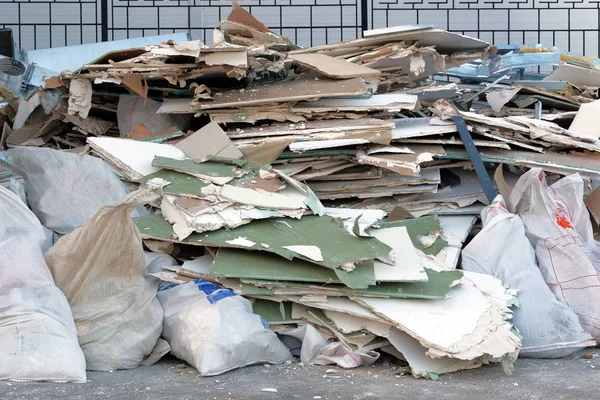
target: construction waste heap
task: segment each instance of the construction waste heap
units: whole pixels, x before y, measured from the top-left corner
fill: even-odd
[[[477,39],[429,27],[402,26],[364,32],[364,38],[302,49],[271,30],[234,2],[231,13],[215,32],[211,47],[197,41],[165,43],[110,52],[78,69],[45,79],[45,86],[20,99],[2,88],[0,160],[0,379],[86,382],[86,370],[107,371],[152,364],[169,352],[209,376],[255,363],[281,363],[297,359],[306,364],[335,364],[346,369],[370,364],[383,357],[416,376],[437,379],[437,375],[498,362],[509,375],[520,357],[560,358],[595,344],[600,337],[600,249],[595,237],[600,219],[600,99],[600,61],[541,47],[499,48]],[[548,75],[538,72],[550,65],[556,68]]]

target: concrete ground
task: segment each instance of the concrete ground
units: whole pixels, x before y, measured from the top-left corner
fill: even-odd
[[[551,360],[519,359],[515,365],[515,373],[509,377],[505,375],[499,365],[485,366],[479,369],[442,375],[438,381],[415,379],[408,375],[401,375],[392,367],[377,366],[346,370],[330,366],[302,366],[297,363],[275,366],[258,365],[244,368],[214,377],[200,377],[196,370],[174,358],[168,358],[152,366],[145,366],[131,370],[108,373],[88,372],[88,384],[22,383],[0,381],[0,399],[62,399],[124,399],[128,400],[147,399],[182,399],[215,400],[238,399],[248,400],[293,399],[351,400],[400,399],[458,399],[463,400],[478,399],[553,399],[598,399],[598,384],[600,376],[600,349],[586,350],[569,359]]]

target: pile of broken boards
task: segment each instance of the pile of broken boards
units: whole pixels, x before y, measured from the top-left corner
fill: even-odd
[[[156,143],[176,144],[211,121],[221,127],[246,160],[262,165],[270,164],[289,176],[306,183],[326,206],[376,209],[390,212],[398,206],[416,217],[432,214],[478,215],[489,202],[483,192],[452,117],[464,118],[483,162],[542,168],[549,172],[564,174],[578,172],[590,177],[600,173],[596,160],[599,132],[589,118],[595,113],[600,73],[591,59],[577,58],[546,49],[517,48],[506,54],[481,40],[429,27],[404,26],[364,32],[364,38],[302,49],[273,32],[234,2],[232,12],[214,33],[211,47],[198,41],[162,43],[152,46],[110,52],[76,70],[47,80],[46,89],[20,101],[2,92],[7,101],[0,110],[3,126],[0,148],[24,145],[58,148],[78,152],[86,151],[87,139],[100,136],[124,137]],[[514,68],[544,64],[561,65],[552,74],[527,80],[517,78]],[[533,104],[539,102],[543,105],[538,117],[534,118]],[[459,82],[447,83],[442,78],[459,78]],[[215,147],[210,154],[221,155]]]
[[[26,220],[33,239],[26,241],[24,223],[0,220],[0,237],[20,232],[0,250],[17,256],[0,265],[2,275],[14,264],[27,264],[28,275],[8,277],[0,290],[31,302],[13,302],[6,316],[40,307],[38,293],[43,287],[63,328],[47,334],[66,339],[64,364],[76,369],[56,376],[41,363],[17,377],[10,367],[24,358],[46,360],[43,347],[16,354],[0,378],[64,380],[84,380],[85,370],[122,369],[156,361],[167,351],[195,366],[204,376],[255,363],[281,363],[296,355],[304,362],[352,367],[374,363],[383,352],[408,365],[414,376],[435,378],[438,374],[500,362],[508,373],[517,356],[560,357],[594,344],[599,335],[593,326],[599,297],[591,283],[565,287],[567,282],[598,277],[597,247],[583,200],[597,184],[599,135],[587,121],[596,104],[593,91],[539,94],[529,87],[470,86],[460,83],[441,84],[431,78],[489,58],[506,59],[484,41],[431,28],[400,27],[368,32],[361,39],[302,50],[267,28],[234,2],[231,15],[219,25],[212,47],[196,42],[170,43],[109,53],[75,71],[47,80],[47,88],[20,102],[4,92],[2,145],[15,149],[1,152],[4,165],[16,176],[6,182],[14,195],[1,190],[0,206],[17,219]],[[507,164],[511,172],[495,176],[501,196],[491,205],[477,176],[453,120],[464,118],[485,164]],[[574,244],[580,261],[575,271],[560,253],[562,276],[552,280],[548,259],[557,260],[552,250]],[[569,99],[570,113],[549,110],[535,120],[523,93],[546,106],[559,95]],[[463,251],[462,270],[458,269],[461,251],[481,212],[484,228]],[[564,244],[549,249],[547,239]],[[542,304],[551,312],[534,313]],[[480,252],[494,249],[495,258]],[[557,175],[581,174],[557,180]]]

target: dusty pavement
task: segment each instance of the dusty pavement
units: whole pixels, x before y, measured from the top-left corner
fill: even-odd
[[[108,373],[89,372],[87,384],[0,383],[0,399],[125,399],[129,400],[146,399],[184,399],[215,400],[238,399],[250,400],[291,399],[351,400],[400,399],[519,399],[598,399],[597,387],[600,376],[600,349],[584,351],[573,358],[558,360],[542,360],[522,359],[517,361],[515,373],[509,377],[505,376],[500,365],[495,365],[442,376],[438,382],[398,375],[398,371],[388,367],[378,366],[347,370],[329,366],[302,366],[296,363],[277,366],[252,366],[214,377],[199,377],[196,370],[173,358],[169,358],[153,366],[144,366],[133,370]],[[585,359],[583,354],[593,354],[597,358]]]

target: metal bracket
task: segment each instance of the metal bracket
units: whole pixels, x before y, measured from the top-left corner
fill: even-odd
[[[484,192],[490,204],[493,201],[497,194],[487,171],[481,159],[478,151],[474,143],[471,135],[462,116],[454,116],[453,120],[470,159],[473,165],[479,179]]]

